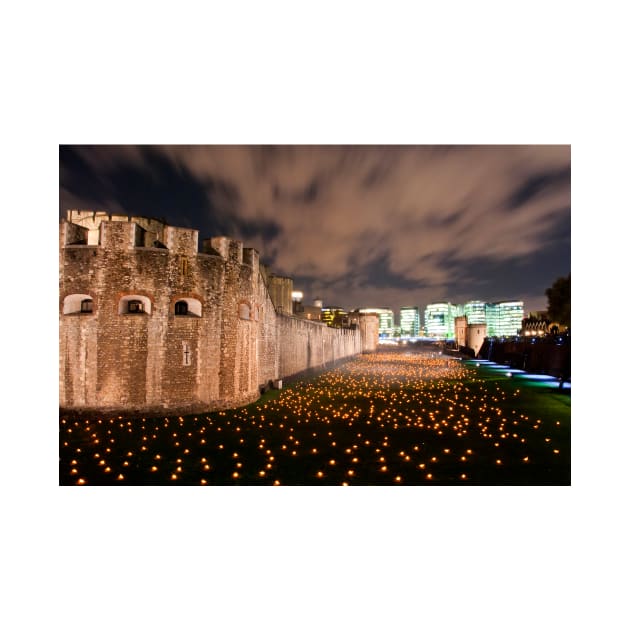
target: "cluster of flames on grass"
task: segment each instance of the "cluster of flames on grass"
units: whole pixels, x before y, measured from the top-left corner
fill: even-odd
[[[274,399],[244,408],[191,417],[132,420],[123,417],[60,421],[61,484],[113,484],[292,485],[523,483],[529,466],[553,467],[560,453],[547,429],[555,421],[530,418],[517,410],[520,390],[506,392],[498,381],[484,381],[459,361],[440,356],[402,352],[391,352],[360,356],[315,378],[291,384]]]

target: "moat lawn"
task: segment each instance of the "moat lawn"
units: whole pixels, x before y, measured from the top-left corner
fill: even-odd
[[[356,357],[341,366],[312,377],[295,380],[280,391],[267,392],[256,404],[238,409],[192,416],[137,419],[104,416],[88,419],[60,418],[60,485],[520,485],[570,485],[570,390],[559,391],[557,382],[538,381],[470,361],[462,361],[435,354],[389,351]]]

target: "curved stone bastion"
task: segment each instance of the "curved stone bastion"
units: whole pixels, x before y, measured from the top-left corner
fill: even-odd
[[[331,328],[322,323],[280,313],[269,294],[274,278],[259,261],[259,252],[225,236],[204,240],[199,249],[198,230],[173,227],[153,219],[112,215],[102,212],[71,210],[60,224],[59,275],[59,317],[60,337],[59,358],[60,406],[63,410],[120,411],[139,413],[184,413],[239,406],[256,400],[267,384],[310,368],[329,365],[336,360],[377,349],[378,322],[375,316],[357,314],[350,328]]]

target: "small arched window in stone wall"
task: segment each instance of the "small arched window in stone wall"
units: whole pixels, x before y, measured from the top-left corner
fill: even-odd
[[[72,294],[64,297],[63,310],[63,314],[71,314],[75,313],[84,314],[93,314],[93,301],[91,296],[87,294]]]
[[[151,301],[147,296],[139,295],[127,295],[120,299],[118,307],[118,314],[151,314]]]
[[[175,302],[173,311],[175,316],[191,316],[202,317],[202,305],[199,299],[188,297],[181,297]]]
[[[250,318],[250,309],[249,305],[245,303],[241,303],[240,305],[239,303],[239,318],[245,320],[249,320]]]
[[[127,313],[144,313],[144,303],[140,300],[129,300],[127,303]]]

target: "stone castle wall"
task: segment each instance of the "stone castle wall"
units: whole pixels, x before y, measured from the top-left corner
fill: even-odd
[[[279,347],[279,376],[283,378],[311,368],[331,365],[337,360],[357,354],[362,351],[360,334],[358,330],[342,329],[331,328],[322,323],[311,321],[303,318],[278,316],[278,332],[282,342]]]
[[[83,211],[85,227],[65,221],[60,224],[60,407],[67,409],[126,410],[143,412],[205,410],[242,405],[258,398],[261,385],[312,367],[328,365],[334,361],[363,351],[360,325],[356,330],[333,329],[316,322],[277,314],[259,263],[258,251],[244,248],[240,242],[222,236],[206,240],[198,253],[198,232],[146,220],[138,221]],[[129,312],[128,301],[140,302],[142,312]],[[177,304],[186,303],[187,313],[178,312]],[[69,220],[78,215],[69,213]]]

